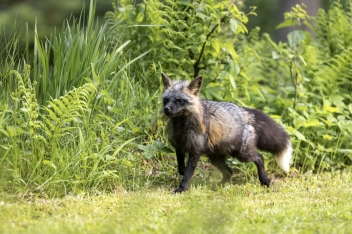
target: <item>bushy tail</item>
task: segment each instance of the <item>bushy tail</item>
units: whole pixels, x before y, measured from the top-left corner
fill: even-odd
[[[269,152],[275,155],[277,162],[281,169],[288,173],[290,164],[292,157],[292,149],[290,140],[289,136],[286,132],[283,127],[278,124],[272,119],[267,115],[261,111],[256,109],[244,108],[245,111],[249,114],[251,119],[250,123],[254,128],[256,132],[257,138],[257,148],[264,151]]]
[[[292,149],[290,140],[287,140],[286,146],[284,150],[282,152],[275,154],[275,157],[277,162],[281,169],[287,173],[289,172],[290,164],[292,159],[292,155],[293,149]]]

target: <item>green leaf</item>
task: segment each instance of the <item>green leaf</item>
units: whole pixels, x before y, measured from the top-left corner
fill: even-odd
[[[278,25],[275,29],[279,29],[283,28],[290,27],[297,25],[295,21],[291,19],[286,19],[286,20]]]
[[[314,29],[310,23],[306,20],[304,20],[303,23],[305,25],[311,30],[314,31]]]
[[[329,105],[324,105],[323,110],[325,111],[323,112],[338,113],[339,111],[340,110],[336,107],[333,107]]]
[[[272,58],[275,60],[279,59],[281,57],[276,51],[272,51]]]
[[[337,151],[342,153],[351,154],[352,154],[352,149],[338,149]]]
[[[313,120],[310,120],[304,123],[304,127],[311,127],[324,125],[316,119],[311,119]]]
[[[230,23],[229,21],[230,25],[230,28],[232,32],[236,33],[238,26],[238,24],[236,20],[234,19],[230,19]]]
[[[305,40],[306,36],[305,32],[302,30],[295,30],[291,32],[290,32],[287,36],[289,44],[291,48],[294,46],[298,45],[301,41]]]
[[[324,140],[330,140],[334,139],[334,137],[328,134],[324,134],[323,137]]]
[[[230,73],[229,75],[229,79],[231,84],[234,89],[236,89],[236,84],[234,78]]]
[[[298,131],[294,129],[293,132],[294,136],[298,137],[296,138],[303,141],[306,141],[306,139],[304,135]]]
[[[100,77],[96,74],[95,70],[94,65],[95,64],[91,63],[91,67],[94,83],[95,81],[95,85],[100,85]]]
[[[47,160],[43,160],[43,164],[47,165],[55,169],[56,171],[56,167],[55,164],[51,161]]]
[[[114,152],[112,156],[113,157],[115,157],[123,148],[123,147],[129,143],[137,138],[137,137],[130,139],[119,146]]]

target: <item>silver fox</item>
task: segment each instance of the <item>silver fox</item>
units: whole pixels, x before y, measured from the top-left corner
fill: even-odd
[[[167,130],[170,142],[175,149],[177,158],[179,174],[184,176],[179,186],[175,191],[176,193],[186,191],[201,155],[207,155],[213,165],[221,171],[223,176],[221,183],[227,182],[232,177],[232,171],[226,163],[226,158],[230,156],[234,157],[243,162],[254,162],[257,168],[260,183],[269,187],[270,183],[264,168],[264,160],[262,155],[256,151],[259,149],[274,154],[278,164],[285,172],[289,172],[289,166],[292,156],[292,149],[290,139],[284,129],[267,115],[260,110],[240,107],[233,103],[204,100],[199,97],[199,93],[202,85],[203,78],[200,76],[191,81],[172,81],[166,74],[162,73],[162,79],[164,87],[164,91],[162,96],[163,108],[163,112],[168,119]],[[189,157],[187,167],[185,165],[185,156],[187,153]]]

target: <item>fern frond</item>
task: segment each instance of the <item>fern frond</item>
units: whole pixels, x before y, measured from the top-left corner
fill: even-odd
[[[350,33],[352,29],[352,9],[350,6],[345,10],[340,2],[336,1],[337,2],[333,2],[328,12],[326,12],[322,9],[319,9],[315,21],[315,33],[316,39],[324,56],[332,57],[333,56],[340,53],[344,50],[352,46],[352,34]]]
[[[32,85],[30,78],[30,66],[26,65],[23,72],[22,77],[16,70],[10,72],[16,76],[18,82],[18,86],[16,90],[11,94],[12,98],[16,104],[14,105],[21,111],[19,112],[15,111],[14,113],[23,117],[14,119],[17,120],[17,125],[24,126],[29,126],[28,130],[31,138],[38,138],[43,139],[39,134],[37,130],[40,128],[40,121],[37,119],[40,115],[39,109],[39,105],[36,98],[36,94],[35,87],[36,83],[34,81]]]
[[[86,84],[76,89],[76,88],[66,94],[66,95],[52,101],[50,101],[48,106],[43,108],[47,111],[43,118],[44,120],[43,127],[48,138],[50,143],[58,142],[59,138],[67,134],[75,129],[73,122],[77,116],[80,116],[87,112],[90,98],[89,97],[94,94],[96,90],[95,86],[91,83],[86,83]]]
[[[326,93],[331,93],[332,90],[335,90],[336,93],[352,93],[352,63],[351,65],[352,57],[352,48],[342,51],[342,53],[335,56],[327,63],[325,65],[321,66],[316,75],[317,83],[321,85],[321,84],[325,84],[323,90],[326,90]],[[347,92],[340,92],[344,90]],[[350,95],[348,99],[351,99]]]

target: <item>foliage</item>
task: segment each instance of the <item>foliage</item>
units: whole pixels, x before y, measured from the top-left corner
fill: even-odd
[[[132,189],[145,184],[149,175],[150,167],[141,153],[137,151],[136,143],[144,139],[143,135],[150,127],[150,123],[156,119],[157,109],[154,103],[160,98],[156,94],[144,89],[142,84],[131,79],[130,65],[145,54],[141,54],[134,58],[125,59],[123,51],[129,41],[111,45],[106,38],[110,34],[105,25],[97,25],[94,13],[94,5],[92,1],[86,28],[80,27],[83,17],[71,22],[73,26],[64,25],[61,31],[53,34],[45,43],[36,39],[35,58],[32,63],[33,71],[25,61],[10,61],[16,57],[5,54],[9,58],[0,64],[3,71],[0,116],[0,167],[0,176],[1,188],[9,191],[38,192],[53,196],[61,196],[68,193],[100,189],[111,190],[117,185]],[[9,41],[7,48],[11,47],[14,39]],[[12,52],[8,49],[4,52]]]
[[[244,0],[244,5],[243,12],[249,12],[253,7],[257,7],[255,11],[257,15],[249,17],[249,21],[246,25],[249,30],[250,31],[256,28],[256,27],[260,27],[262,33],[266,33],[270,35],[270,37],[277,41],[275,37],[275,27],[281,22],[278,22],[279,14],[283,15],[285,13],[280,11],[280,4],[284,5],[283,2],[279,0],[268,0],[264,1],[260,0]],[[331,3],[335,1],[339,1],[343,6],[347,6],[350,0],[321,0],[315,1],[320,3],[319,7],[327,11],[330,7]],[[291,2],[292,5],[298,2],[307,3],[311,0],[304,0],[302,1],[285,1],[289,4]],[[314,16],[316,15],[314,12]]]
[[[117,32],[124,32],[116,38],[129,38],[131,42],[132,52],[137,53],[151,49],[151,53],[146,57],[145,62],[142,66],[147,70],[149,66],[160,67],[170,75],[174,75],[180,78],[196,77],[203,74],[205,78],[205,85],[219,81],[234,85],[234,81],[238,68],[238,56],[233,45],[235,35],[248,32],[244,24],[247,22],[247,16],[239,10],[236,4],[236,0],[199,2],[191,1],[176,1],[170,0],[161,2],[153,0],[148,0],[135,5],[133,1],[116,1],[113,12],[108,13],[107,16],[113,29]],[[204,90],[203,95],[209,98],[222,99],[216,90],[221,87]],[[139,68],[142,64],[138,64],[136,71],[140,77],[146,79],[152,75]],[[151,87],[156,87],[152,83]]]
[[[253,77],[252,84],[249,89],[256,90],[259,95],[251,99],[247,96],[247,100],[270,113],[277,115],[283,112],[282,122],[289,125],[288,130],[292,135],[295,147],[295,153],[294,166],[304,171],[311,170],[317,171],[326,170],[334,170],[351,165],[352,158],[351,131],[352,122],[351,89],[352,74],[350,61],[351,57],[350,40],[347,44],[348,38],[340,33],[350,27],[351,17],[351,8],[345,12],[340,3],[333,3],[329,11],[320,10],[316,19],[315,40],[312,39],[309,33],[301,30],[293,31],[288,35],[289,39],[288,43],[275,43],[266,35],[259,37],[258,30],[252,31],[248,39],[239,40],[237,46],[243,48],[243,53],[239,56],[244,59],[241,65],[247,68],[247,77]],[[287,14],[286,20],[281,26],[299,25],[306,21],[307,17],[302,7],[298,6]],[[261,59],[254,62],[248,62],[248,58],[255,56]],[[333,45],[340,50],[331,50]],[[248,57],[247,52],[253,54]]]
[[[18,52],[18,33],[1,45],[0,78],[0,181],[1,189],[10,192],[39,193],[44,196],[56,196],[123,189],[133,189],[149,186],[153,183],[170,183],[176,176],[175,159],[164,134],[164,124],[159,112],[161,87],[160,82],[160,72],[164,71],[174,78],[191,78],[202,74],[205,78],[202,96],[209,99],[232,101],[263,110],[285,126],[291,137],[295,149],[293,171],[314,172],[343,169],[352,164],[352,118],[351,35],[352,8],[345,9],[338,3],[333,3],[328,13],[321,9],[316,19],[315,38],[301,29],[290,33],[288,43],[274,43],[267,34],[260,35],[259,27],[245,35],[247,16],[237,8],[237,1],[207,1],[207,3],[186,1],[145,1],[139,5],[127,0],[114,3],[115,11],[107,14],[108,23],[99,25],[95,16],[95,4],[92,0],[88,16],[64,22],[61,29],[55,32],[43,42],[38,37],[39,28],[35,30],[35,45],[33,62],[29,60],[29,48],[23,59]],[[306,23],[307,17],[303,7],[297,6],[287,14],[286,21],[281,26]],[[231,160],[230,164],[250,180],[256,172],[255,166]],[[264,155],[269,172],[276,171],[276,165],[272,156]],[[209,165],[201,161],[197,177],[206,177]]]

